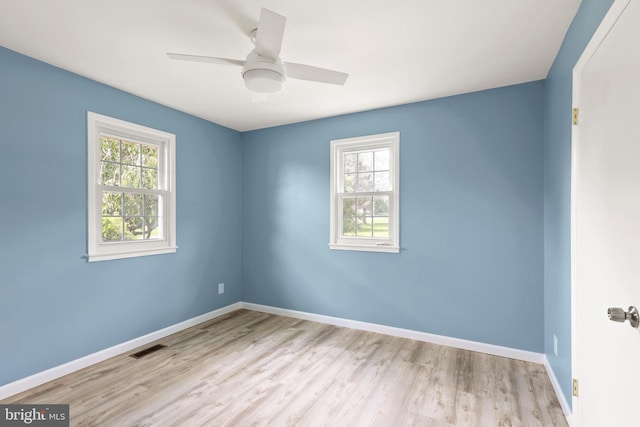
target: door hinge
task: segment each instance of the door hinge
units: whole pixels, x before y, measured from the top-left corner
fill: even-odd
[[[578,109],[577,107],[572,109],[572,121],[573,125],[578,125],[579,121],[579,107]]]
[[[573,379],[572,395],[575,397],[577,397],[579,396],[578,381],[577,379]]]

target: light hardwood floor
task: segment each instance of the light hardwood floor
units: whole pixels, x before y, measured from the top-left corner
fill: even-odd
[[[71,425],[86,426],[394,426],[545,426],[568,426],[543,366],[535,364],[406,339],[245,310],[239,310],[158,341],[168,347],[139,359],[121,355],[7,399],[2,403],[69,403]]]

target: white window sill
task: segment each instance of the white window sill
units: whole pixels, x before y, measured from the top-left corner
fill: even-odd
[[[385,245],[364,245],[348,244],[344,244],[330,243],[329,245],[330,249],[335,250],[363,251],[370,252],[395,253],[399,253],[401,248],[397,246]]]
[[[162,254],[175,253],[177,249],[177,245],[172,247],[166,247],[155,249],[148,249],[144,250],[132,251],[113,253],[93,254],[89,254],[87,257],[88,262],[102,261],[118,259],[138,257],[145,256]]]

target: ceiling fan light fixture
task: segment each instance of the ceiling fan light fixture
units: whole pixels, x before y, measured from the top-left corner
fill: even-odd
[[[284,75],[273,70],[267,69],[251,69],[244,72],[243,77],[247,88],[253,92],[267,94],[276,93],[282,90],[286,80]]]

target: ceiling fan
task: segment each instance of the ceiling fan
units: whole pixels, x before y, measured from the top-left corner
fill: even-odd
[[[243,78],[248,89],[254,92],[266,94],[278,92],[282,89],[287,78],[297,79],[339,85],[343,85],[349,74],[313,66],[282,61],[279,56],[283,38],[286,21],[285,17],[267,9],[262,8],[261,12],[258,27],[249,34],[256,47],[248,55],[244,61],[235,59],[173,53],[166,53],[170,59],[229,65],[241,66]]]

